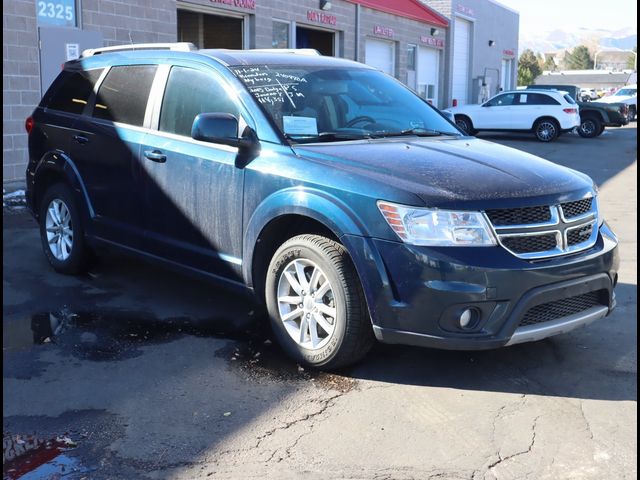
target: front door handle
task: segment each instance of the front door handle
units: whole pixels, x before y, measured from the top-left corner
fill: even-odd
[[[74,135],[73,138],[78,144],[85,144],[89,141],[87,137],[80,135]]]
[[[166,155],[164,155],[161,151],[157,150],[147,150],[144,152],[144,156],[148,159],[159,163],[163,163],[166,162]]]

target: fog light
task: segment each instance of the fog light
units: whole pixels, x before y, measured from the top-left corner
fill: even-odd
[[[459,323],[461,328],[466,328],[469,324],[471,322],[472,316],[472,312],[469,308],[463,311],[463,312],[460,316]]]

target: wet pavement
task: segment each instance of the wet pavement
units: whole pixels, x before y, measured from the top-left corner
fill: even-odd
[[[601,186],[605,215],[620,236],[622,259],[617,295],[619,307],[613,315],[582,330],[540,342],[487,352],[453,352],[379,345],[359,366],[331,374],[308,371],[289,361],[271,339],[262,314],[248,298],[218,286],[114,254],[103,257],[87,276],[67,277],[52,273],[40,251],[37,228],[14,196],[3,211],[3,472],[6,479],[85,478],[323,478],[455,479],[506,478],[637,478],[637,332],[636,124],[590,141],[567,135],[548,146],[517,136],[484,137],[518,147],[591,174]]]

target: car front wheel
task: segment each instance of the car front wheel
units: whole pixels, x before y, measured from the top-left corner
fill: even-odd
[[[542,142],[550,142],[554,140],[558,137],[560,133],[560,129],[558,124],[555,120],[547,119],[543,119],[536,122],[534,126],[534,133],[537,139]]]
[[[330,370],[355,363],[365,355],[372,345],[374,339],[360,282],[354,267],[346,251],[342,245],[328,238],[316,235],[299,235],[285,242],[275,253],[270,263],[266,278],[265,297],[273,332],[279,343],[290,356],[303,365]]]
[[[85,270],[89,259],[89,251],[86,245],[80,213],[72,191],[66,184],[55,184],[47,189],[40,204],[39,222],[41,241],[44,253],[51,266],[59,273],[70,274],[78,274]]]

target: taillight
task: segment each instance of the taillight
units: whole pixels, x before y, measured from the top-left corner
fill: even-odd
[[[579,111],[575,108],[567,108],[563,109],[563,111],[568,114],[574,114],[578,112]]]
[[[32,117],[28,117],[25,122],[25,128],[28,134],[30,134],[32,130],[34,125],[34,121]]]
[[[452,104],[453,107],[457,107],[458,105],[458,101],[457,99],[453,99]]]

